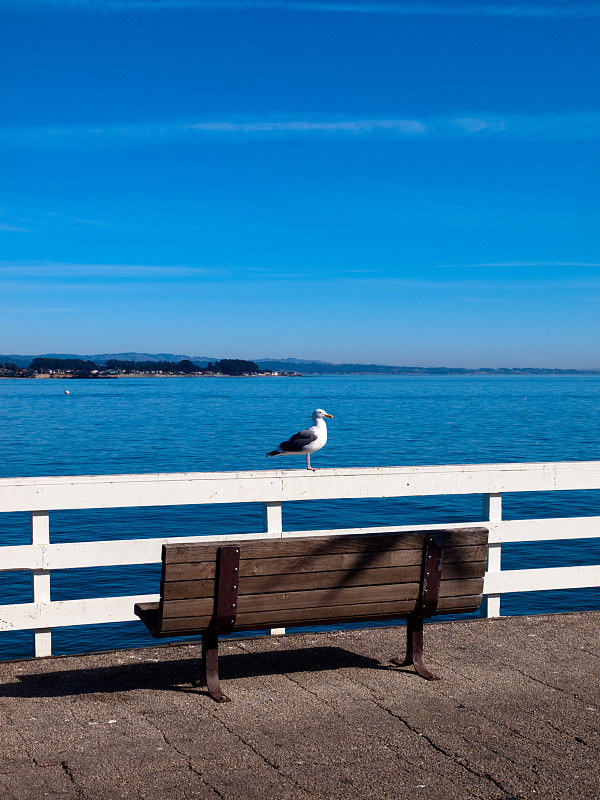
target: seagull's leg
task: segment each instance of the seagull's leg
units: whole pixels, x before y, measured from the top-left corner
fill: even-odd
[[[310,462],[310,453],[308,453],[306,454],[307,460],[307,470],[316,471],[317,471],[317,468],[311,467]]]

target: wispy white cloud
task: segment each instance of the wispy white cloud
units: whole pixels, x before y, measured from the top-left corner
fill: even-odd
[[[575,278],[568,276],[549,278],[542,276],[538,277],[480,276],[471,278],[454,276],[442,277],[406,277],[390,275],[376,280],[365,280],[336,277],[329,279],[325,277],[316,279],[319,285],[342,286],[348,290],[353,289],[359,293],[378,294],[393,290],[416,291],[435,291],[446,292],[451,291],[479,293],[496,292],[538,292],[546,290],[564,292],[579,292],[600,289],[600,278]]]
[[[81,11],[119,12],[124,11],[164,11],[186,9],[200,9],[225,11],[236,10],[276,11],[285,10],[293,11],[410,16],[459,16],[556,18],[575,17],[600,17],[600,5],[596,2],[552,2],[548,0],[519,0],[504,3],[485,0],[447,3],[437,0],[415,0],[409,3],[398,0],[374,0],[370,2],[363,0],[312,0],[0,0],[0,6],[31,7],[54,9],[60,8]]]
[[[274,269],[251,265],[212,264],[204,266],[180,265],[81,263],[34,261],[0,261],[0,290],[5,291],[18,289],[37,290],[43,287],[58,287],[62,290],[113,292],[123,290],[129,291],[131,286],[154,285],[201,286],[214,285],[229,285],[246,281],[252,284],[263,282],[268,286],[274,280],[289,280],[292,273],[282,268]]]
[[[0,221],[0,232],[11,232],[30,233],[31,231],[25,228],[6,223]]]
[[[101,221],[85,219],[83,218],[75,217],[55,212],[44,212],[45,216],[64,220],[69,222],[73,222],[77,224],[88,225],[103,227],[107,227],[107,223]]]
[[[26,313],[46,313],[69,312],[77,309],[70,307],[0,307],[0,313],[15,313],[19,314]]]
[[[75,278],[88,279],[93,278],[116,279],[154,279],[192,277],[198,277],[214,274],[215,270],[223,271],[233,269],[228,267],[161,266],[157,265],[73,263],[53,262],[37,262],[25,261],[21,262],[5,261],[0,261],[0,280],[7,277],[16,278],[45,278],[56,279]]]
[[[161,122],[52,127],[6,127],[0,130],[0,146],[16,148],[105,149],[127,146],[154,145],[203,141],[264,141],[279,139],[297,140],[360,139],[416,140],[423,139],[442,139],[558,141],[582,141],[600,139],[600,111],[566,113],[524,114],[479,113],[435,115],[420,118],[386,117],[358,118],[339,116],[306,115],[300,118],[274,116],[185,120],[169,120]]]
[[[596,268],[600,268],[600,262],[585,262],[563,261],[515,261],[511,262],[487,262],[464,264],[446,264],[438,265],[439,268],[504,268],[527,267],[567,267]]]
[[[413,268],[341,269],[324,269],[316,274],[311,269],[311,281],[321,287],[346,291],[382,293],[392,290],[423,291],[462,291],[477,292],[500,291],[511,292],[548,290],[575,291],[600,289],[599,263],[586,262],[515,261],[511,262],[483,262],[476,264],[452,264]],[[114,264],[0,261],[0,285],[1,289],[36,291],[50,287],[59,287],[61,291],[92,292],[129,292],[132,285],[155,284],[196,287],[255,287],[263,285],[272,288],[273,281],[285,286],[287,291],[294,288],[305,288],[306,281],[296,269],[256,267],[251,265],[213,265],[205,267],[180,265]],[[472,267],[497,268],[488,275],[481,274],[471,277],[465,271]],[[515,267],[541,268],[519,273],[516,278]],[[576,268],[594,268],[597,272],[571,272]]]

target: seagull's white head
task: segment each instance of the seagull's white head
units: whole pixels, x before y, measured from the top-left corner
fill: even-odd
[[[323,419],[324,417],[331,418],[332,420],[333,417],[322,409],[317,409],[313,412],[312,417],[313,421],[315,422],[319,419]]]

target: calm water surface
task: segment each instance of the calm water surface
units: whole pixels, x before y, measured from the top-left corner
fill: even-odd
[[[102,381],[0,380],[0,477],[59,475],[249,470],[303,466],[303,458],[265,459],[265,453],[294,432],[309,425],[312,409],[322,407],[331,414],[328,446],[313,457],[315,467],[356,467],[436,464],[600,460],[600,376],[417,376],[322,376],[306,378],[136,378]],[[51,512],[52,542],[261,531],[262,507],[242,505]],[[446,497],[292,503],[284,505],[285,530],[481,520],[481,497]],[[55,572],[52,579],[52,600],[156,592],[160,573],[155,565]],[[505,519],[600,515],[600,491],[505,495],[503,505]],[[516,568],[600,563],[600,539],[547,543],[536,549],[527,544],[503,546],[503,567]],[[76,629],[60,629],[53,633],[54,653],[61,653],[149,644],[153,641],[139,622]],[[600,608],[600,589],[508,595],[502,602],[502,614],[522,614]],[[0,573],[1,603],[31,601],[31,580],[26,573]],[[0,544],[24,544],[29,542],[29,514],[0,514]],[[32,655],[31,632],[0,635],[0,658]]]

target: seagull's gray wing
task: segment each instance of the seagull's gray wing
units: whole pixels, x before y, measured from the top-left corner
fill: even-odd
[[[312,429],[306,429],[294,434],[289,440],[282,442],[279,446],[283,452],[301,452],[305,446],[309,445],[317,439],[317,433]]]

